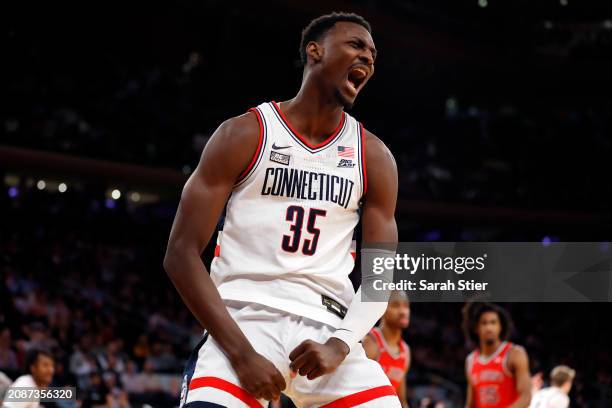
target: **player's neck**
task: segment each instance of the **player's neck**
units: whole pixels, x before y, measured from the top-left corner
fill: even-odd
[[[310,85],[305,81],[297,95],[292,99],[281,103],[280,108],[291,124],[300,134],[314,144],[320,143],[328,138],[337,128],[341,120],[343,109],[333,95],[329,96],[324,95],[320,90]]]
[[[483,356],[487,357],[495,353],[501,344],[501,340],[497,339],[496,341],[490,344],[482,341],[480,343],[480,352]]]
[[[398,328],[391,327],[387,325],[386,326],[383,321],[380,328],[383,335],[387,344],[392,345],[399,345],[402,337],[402,330]]]

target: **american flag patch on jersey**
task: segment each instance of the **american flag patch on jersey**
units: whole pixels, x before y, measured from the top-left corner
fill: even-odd
[[[354,156],[354,148],[352,147],[342,146],[338,146],[338,156],[342,157],[353,158]]]

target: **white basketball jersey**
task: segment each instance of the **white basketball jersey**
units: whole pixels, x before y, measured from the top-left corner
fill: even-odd
[[[570,402],[569,397],[558,388],[552,386],[550,387],[544,388],[538,391],[534,394],[530,403],[529,408],[565,408],[569,407]]]
[[[227,203],[224,225],[220,232],[211,269],[211,276],[223,299],[255,302],[335,326],[339,324],[355,293],[348,276],[354,267],[354,255],[353,232],[359,220],[359,206],[368,184],[365,175],[363,126],[345,112],[333,134],[321,144],[311,145],[293,129],[275,102],[269,102],[252,109],[256,113],[260,126],[260,143],[249,167],[239,178]]]

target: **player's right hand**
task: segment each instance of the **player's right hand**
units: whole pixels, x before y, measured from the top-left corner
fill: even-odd
[[[261,355],[253,351],[244,356],[239,360],[232,364],[243,389],[258,399],[272,400],[280,398],[280,393],[286,388],[285,380],[280,372],[271,362]]]

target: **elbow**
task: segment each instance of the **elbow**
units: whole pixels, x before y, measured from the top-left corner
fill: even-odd
[[[520,393],[519,399],[520,403],[517,405],[523,408],[528,408],[530,404],[532,397],[532,395],[531,390],[530,390]]]
[[[169,244],[166,251],[163,261],[163,267],[167,275],[171,277],[176,272],[178,263],[180,258],[179,250],[177,249],[175,245]]]

